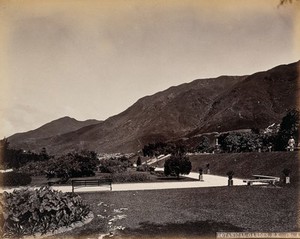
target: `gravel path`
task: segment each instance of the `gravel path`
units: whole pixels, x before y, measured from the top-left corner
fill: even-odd
[[[146,190],[172,189],[187,188],[212,187],[218,187],[227,186],[228,182],[227,177],[208,174],[203,174],[203,181],[199,181],[171,182],[159,182],[137,183],[132,183],[112,184],[112,191],[125,191]],[[75,188],[75,192],[87,192],[106,191],[111,190],[107,184],[102,186],[97,186],[87,187],[79,186]],[[64,192],[72,192],[72,186],[52,186],[52,188],[56,190],[60,190]],[[233,185],[246,185],[242,179],[233,178]],[[197,179],[199,178],[199,174],[194,172],[189,173],[191,174],[185,176],[190,178]],[[10,192],[19,188],[1,189],[0,190],[1,194],[3,191]],[[161,168],[157,168],[156,171],[160,171],[164,169]]]

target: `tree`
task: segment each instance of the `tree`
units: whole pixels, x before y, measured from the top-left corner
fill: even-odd
[[[50,159],[50,156],[49,156],[45,147],[43,147],[39,155],[40,157],[40,159],[41,161],[45,161]]]
[[[5,168],[7,163],[7,155],[9,148],[9,143],[7,139],[8,138],[2,138],[4,139],[0,140],[0,160],[1,166],[0,166],[1,168]]]
[[[299,111],[295,109],[291,110],[289,110],[286,115],[282,119],[278,133],[275,142],[275,150],[284,151],[287,146],[288,141],[291,136],[295,137],[296,142],[298,142],[299,134]]]
[[[254,133],[248,133],[246,132],[241,134],[240,143],[240,151],[243,152],[249,152],[254,151],[262,145],[262,140],[258,134]]]
[[[140,155],[137,160],[137,166],[140,166],[142,164]]]
[[[52,156],[48,155],[45,148],[42,149],[41,153],[37,154],[30,151],[26,151],[21,149],[10,148],[8,140],[5,138],[1,140],[0,141],[0,167],[5,169],[8,168],[15,168],[17,169],[25,165],[30,162],[44,161],[49,160]]]
[[[230,152],[238,152],[240,147],[240,139],[241,137],[239,133],[231,133],[226,137],[225,138],[223,144],[224,142],[224,148],[228,150]]]
[[[197,151],[202,152],[204,152],[208,150],[209,148],[209,141],[208,137],[204,136],[202,137],[201,138],[199,144],[197,148]]]
[[[251,132],[230,132],[232,133],[227,133],[219,137],[219,141],[221,145],[222,150],[226,152],[249,152],[254,151],[261,147],[263,143],[263,139],[261,135]]]
[[[175,155],[171,155],[171,157],[165,161],[164,168],[164,174],[167,176],[172,175],[176,175],[178,179],[179,177],[179,175],[182,174],[189,174],[191,170],[192,166],[190,161],[188,157],[182,154],[173,154]]]
[[[94,152],[82,152],[80,153],[71,153],[62,156],[58,158],[49,160],[49,165],[46,173],[48,178],[55,177],[61,178],[67,181],[71,177],[75,177],[94,176],[98,162],[98,160]]]

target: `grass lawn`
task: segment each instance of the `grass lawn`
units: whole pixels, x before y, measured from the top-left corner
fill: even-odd
[[[201,188],[193,189],[134,191],[128,192],[112,192],[84,193],[80,194],[85,201],[90,204],[95,216],[94,220],[90,223],[82,227],[61,235],[61,238],[67,237],[68,238],[98,238],[99,234],[119,228],[116,232],[115,238],[170,238],[184,238],[215,237],[215,232],[220,231],[243,231],[274,232],[295,231],[299,230],[297,223],[298,201],[298,191],[296,187],[277,188],[277,187],[236,186],[236,187]]]
[[[260,174],[281,177],[283,176],[282,171],[285,168],[291,169],[291,180],[299,182],[299,176],[300,178],[299,169],[300,165],[299,164],[299,151],[292,152],[268,152],[260,153],[256,152],[246,153],[232,153],[210,154],[194,155],[190,155],[189,158],[192,164],[192,171],[197,172],[201,168],[206,169],[206,165],[209,164],[210,168],[211,174],[220,175],[226,176],[226,173],[231,170],[234,171],[234,177],[246,178],[250,178],[254,174]],[[164,161],[160,161],[158,166],[162,167],[164,165]]]
[[[288,168],[292,169],[291,178],[291,185],[280,187],[243,186],[227,187],[159,190],[113,192],[81,193],[81,197],[90,205],[95,217],[91,223],[60,235],[61,238],[98,238],[101,233],[114,232],[114,238],[199,238],[208,237],[215,238],[215,232],[233,232],[243,231],[250,232],[291,232],[300,230],[300,222],[298,218],[300,212],[299,195],[299,157],[298,152],[273,152],[269,153],[214,154],[189,156],[195,171],[209,163],[212,174],[225,175],[230,170],[234,171],[236,177],[247,178],[254,174],[272,175],[281,177],[283,168]],[[58,238],[57,234],[52,238]]]

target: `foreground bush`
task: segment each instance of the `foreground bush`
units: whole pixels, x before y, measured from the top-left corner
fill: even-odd
[[[122,173],[117,173],[112,175],[112,181],[115,182],[120,182],[118,183],[127,182],[143,182],[148,181],[150,180],[150,176],[146,173],[130,172],[126,172]]]
[[[0,173],[0,186],[6,187],[15,186],[25,186],[31,183],[31,178],[28,174],[24,173],[19,173],[12,171],[13,172]]]
[[[1,206],[0,211],[0,215],[1,233],[0,237],[7,236],[14,238],[22,236],[29,236],[38,233],[44,234],[55,230],[64,226],[68,226],[74,222],[81,221],[88,215],[90,211],[88,206],[84,204],[79,196],[71,193],[63,193],[59,191],[55,191],[48,187],[44,187],[34,190],[26,189],[16,190],[12,193],[7,193],[1,194],[0,203]]]

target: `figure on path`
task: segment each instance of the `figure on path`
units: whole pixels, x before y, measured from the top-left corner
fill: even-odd
[[[203,169],[201,168],[199,168],[199,181],[203,181]]]
[[[288,146],[290,151],[294,151],[295,144],[295,140],[294,140],[293,136],[291,136],[288,142]]]
[[[210,164],[208,164],[206,165],[207,173],[208,174],[210,174]]]

